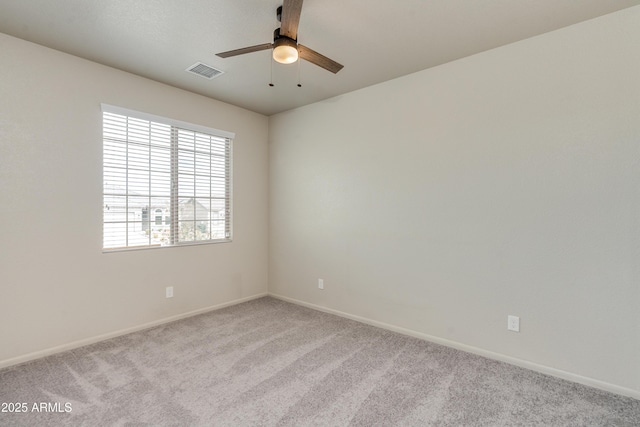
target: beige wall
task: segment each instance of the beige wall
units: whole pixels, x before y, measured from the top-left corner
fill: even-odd
[[[268,119],[264,116],[0,34],[0,211],[0,365],[22,360],[30,354],[91,339],[201,309],[267,293]],[[234,145],[234,243],[102,254],[102,177],[101,102],[237,133]],[[165,299],[165,286],[174,286],[175,298]]]
[[[462,347],[640,397],[640,81],[640,6],[278,115],[270,117],[270,293],[410,331]],[[521,316],[521,333],[506,331],[508,314]],[[317,289],[318,277],[324,279],[325,290]]]

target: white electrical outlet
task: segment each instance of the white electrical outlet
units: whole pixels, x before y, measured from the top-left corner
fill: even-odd
[[[323,279],[318,279],[318,288],[322,290],[323,288],[324,290],[324,283]]]
[[[173,293],[173,288],[171,285],[170,287],[166,287],[166,293],[165,291],[166,297],[167,298],[172,298],[174,296]]]
[[[507,329],[510,331],[519,332],[520,330],[520,318],[516,316],[508,315],[508,320]]]

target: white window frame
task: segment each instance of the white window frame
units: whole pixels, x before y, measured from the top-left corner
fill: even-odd
[[[233,233],[233,167],[233,145],[234,133],[107,104],[102,104],[103,141],[103,252],[145,249],[232,242]],[[152,199],[156,198],[152,193],[153,185],[151,167],[152,151],[149,147],[149,194],[136,194],[129,189],[129,174],[132,170],[128,163],[123,167],[115,167],[126,173],[126,188],[115,191],[109,190],[108,179],[114,179],[107,176],[108,163],[113,161],[113,151],[107,156],[107,140],[105,127],[105,118],[109,115],[117,115],[148,122],[152,125],[169,126],[171,130],[171,148],[162,148],[166,152],[171,152],[168,162],[161,163],[166,167],[165,174],[170,170],[171,181],[170,204],[166,217],[163,213],[161,227],[166,225],[166,218],[170,218],[170,238],[160,244],[152,239],[152,229],[157,226],[155,220],[157,206],[153,206]],[[217,146],[224,144],[225,150],[224,160],[225,168],[224,181],[225,189],[223,198],[213,195],[213,176],[209,176],[209,186],[208,195],[199,198],[196,181],[201,178],[194,177],[194,195],[188,203],[193,203],[193,240],[182,240],[179,231],[182,223],[190,222],[179,217],[179,204],[190,196],[180,194],[182,181],[178,182],[178,176],[184,176],[179,157],[188,151],[179,149],[181,136],[194,134],[194,139],[209,136],[216,140]],[[146,209],[146,220],[149,228],[146,232],[149,236],[147,243],[140,243],[140,237],[129,239],[134,233],[131,228],[139,223],[141,233],[144,225],[145,217],[143,213],[129,208],[131,199],[139,199],[147,196],[150,202]],[[207,219],[209,239],[197,239],[196,230],[199,226],[197,200],[206,200],[210,202]],[[224,238],[211,238],[214,221],[213,201],[224,201],[224,228]],[[108,226],[124,225],[125,245],[116,245],[111,241],[107,242],[109,233]],[[122,220],[114,219],[113,215],[109,216],[108,202],[115,198],[126,201]],[[128,135],[117,143],[125,147],[127,154],[133,144]],[[193,174],[196,174],[196,164],[200,164],[195,158],[201,154],[194,151]],[[209,157],[210,171],[214,166],[214,153],[210,150]],[[137,244],[130,244],[130,240],[137,240]],[[163,198],[168,200],[167,195],[163,193]],[[115,168],[111,165],[109,171]]]

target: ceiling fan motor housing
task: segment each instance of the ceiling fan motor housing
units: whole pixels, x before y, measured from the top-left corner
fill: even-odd
[[[276,28],[274,31],[274,46],[278,40],[283,39],[289,40],[297,44],[297,39],[293,39],[289,37],[281,35],[280,32],[281,29],[280,28]]]

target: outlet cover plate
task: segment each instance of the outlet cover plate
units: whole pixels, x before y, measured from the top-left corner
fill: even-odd
[[[520,324],[520,318],[517,316],[508,315],[508,323],[507,328],[509,331],[518,332],[520,331],[520,327],[519,322]]]

